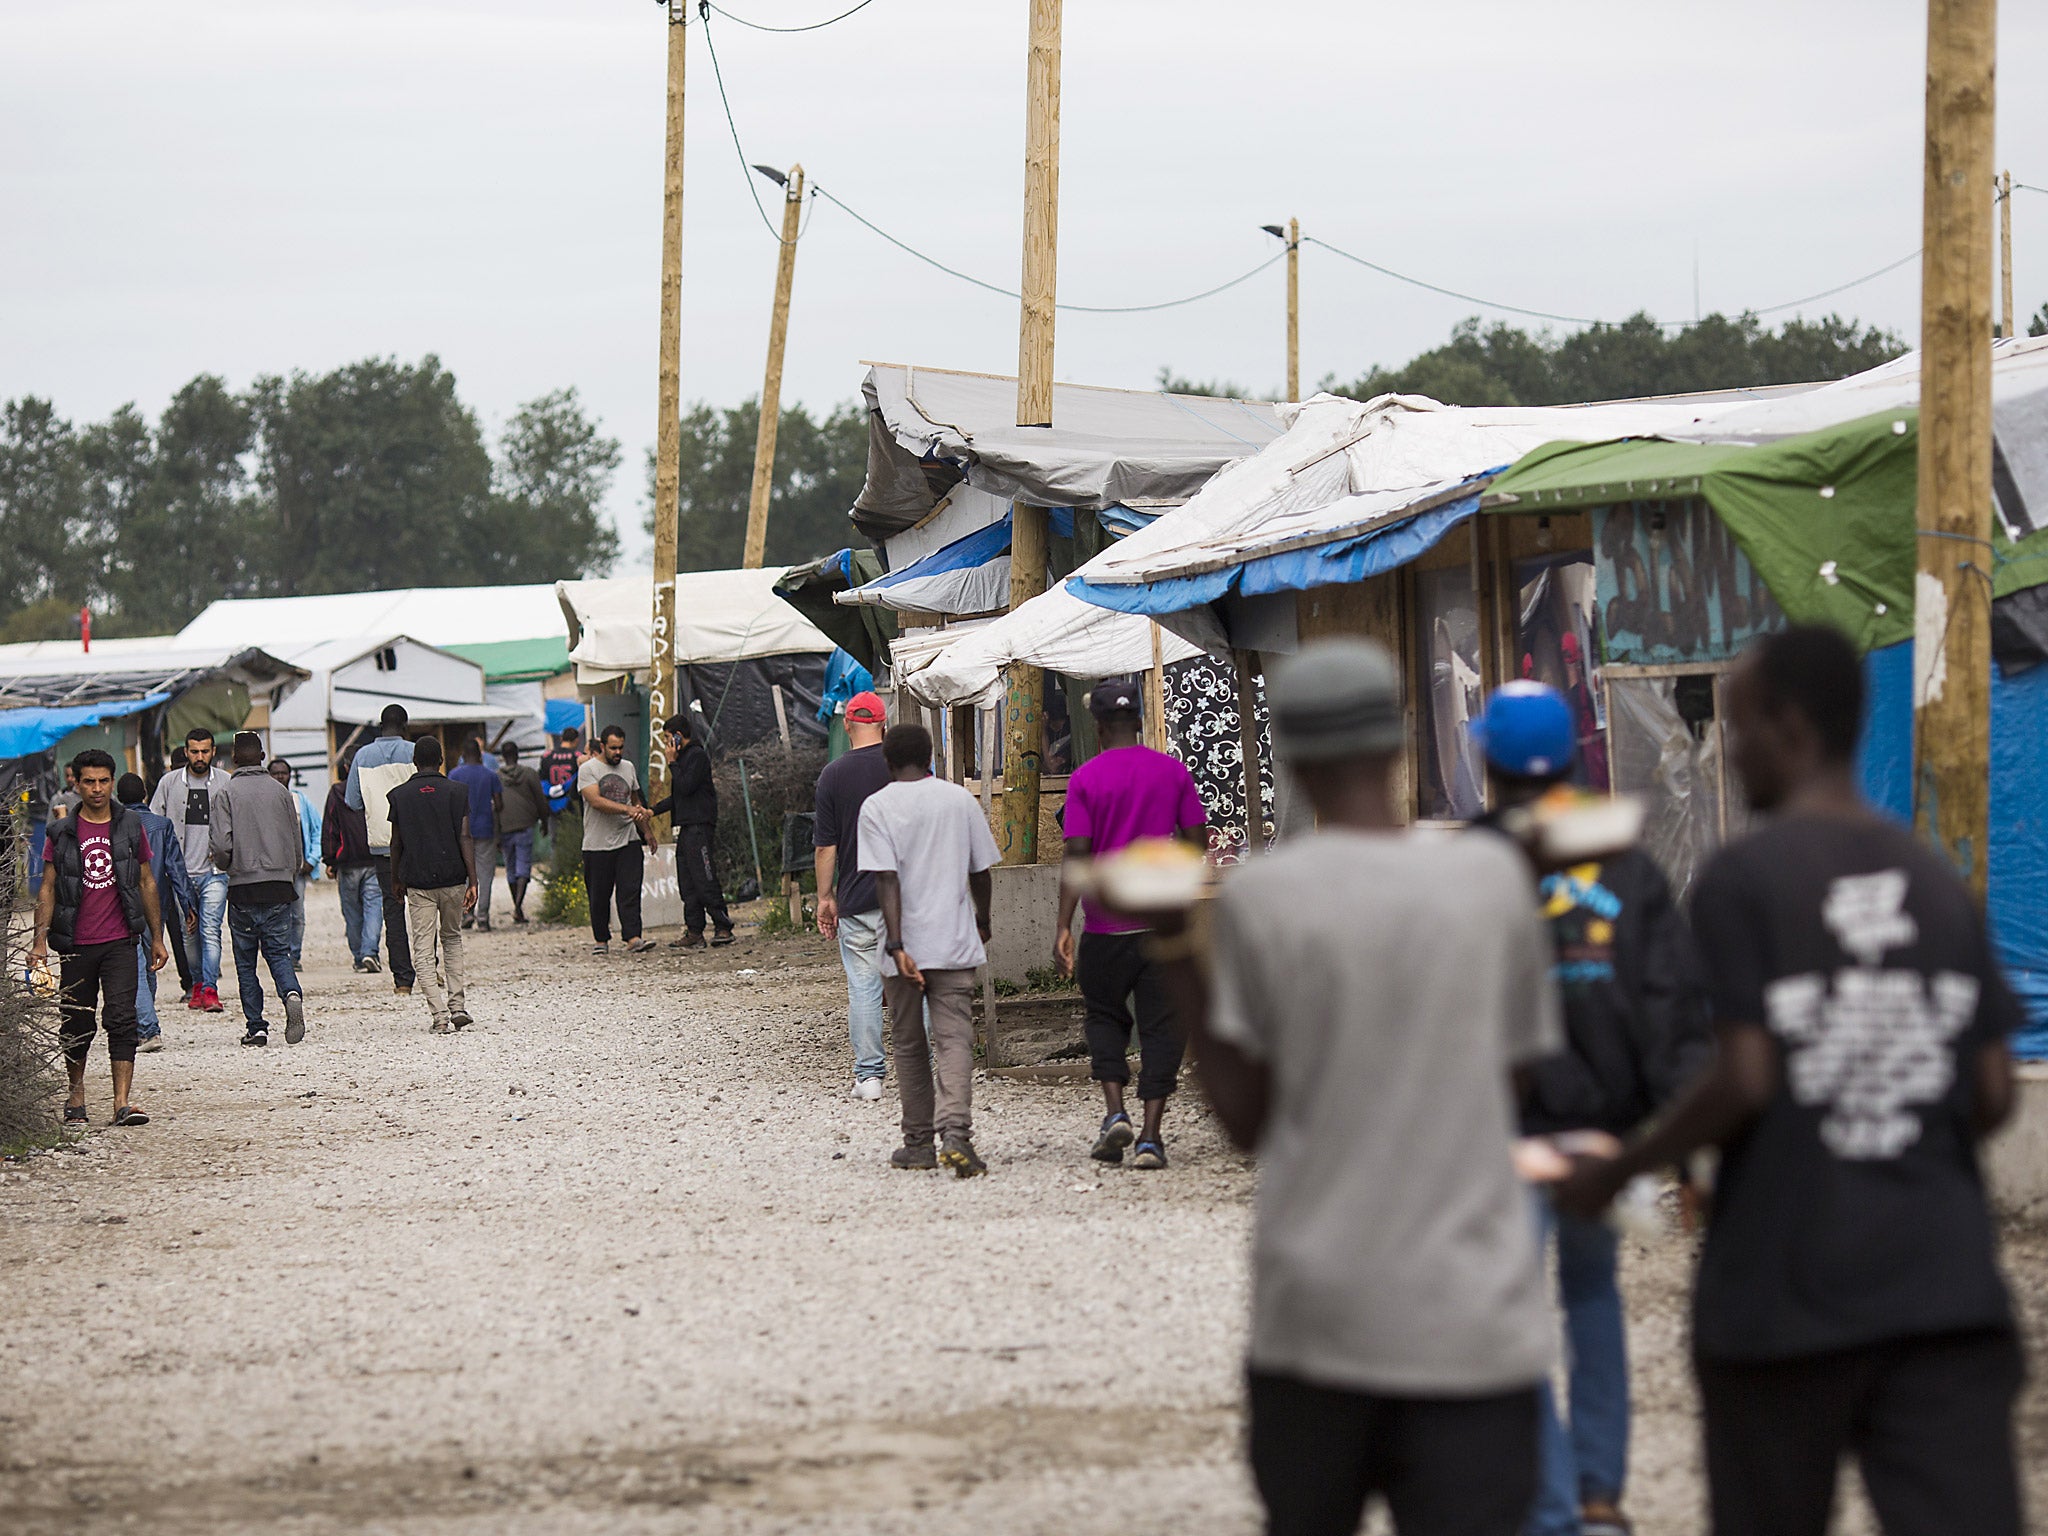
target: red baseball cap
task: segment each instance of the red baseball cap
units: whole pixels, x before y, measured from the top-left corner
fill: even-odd
[[[848,721],[872,724],[881,724],[886,722],[886,711],[882,699],[873,691],[863,691],[853,696],[846,705],[845,716]]]

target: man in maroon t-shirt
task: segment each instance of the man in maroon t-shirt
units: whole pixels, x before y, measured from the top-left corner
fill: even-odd
[[[1090,1156],[1114,1164],[1135,1141],[1134,1165],[1145,1170],[1166,1167],[1161,1125],[1166,1099],[1174,1090],[1185,1044],[1165,983],[1146,953],[1148,925],[1087,900],[1084,932],[1077,956],[1072,921],[1080,897],[1074,882],[1063,880],[1055,954],[1062,973],[1078,976],[1086,1007],[1085,1033],[1091,1056],[1091,1076],[1102,1085],[1107,1112]],[[1064,807],[1065,852],[1070,861],[1112,853],[1139,839],[1179,837],[1205,849],[1207,816],[1190,773],[1178,759],[1140,744],[1139,689],[1127,679],[1100,683],[1088,696],[1102,750],[1072,774]],[[1143,1129],[1135,1133],[1123,1101],[1130,1074],[1127,1055],[1134,1021],[1130,1001],[1134,996],[1141,1057],[1138,1091],[1143,1107]]]
[[[114,1125],[146,1125],[148,1116],[129,1102],[137,1045],[137,938],[147,933],[151,944],[150,970],[160,970],[168,960],[157,888],[150,867],[152,851],[139,816],[112,803],[116,764],[109,753],[90,748],[72,759],[80,800],[76,813],[49,827],[44,852],[46,876],[37,900],[31,964],[42,966],[52,945],[60,952],[60,1039],[66,1059],[70,1091],[64,1118],[68,1125],[86,1123],[85,1068],[96,1027],[95,1000],[103,1013],[115,1097]]]

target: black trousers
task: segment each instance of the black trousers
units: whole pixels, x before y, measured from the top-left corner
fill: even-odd
[[[1135,1022],[1140,1048],[1139,1099],[1144,1102],[1166,1099],[1174,1092],[1186,1044],[1163,978],[1144,952],[1148,933],[1102,934],[1084,931],[1077,942],[1076,975],[1086,1007],[1084,1032],[1091,1058],[1091,1077],[1098,1082],[1129,1083],[1127,1055],[1134,1021],[1131,1003],[1135,1001]]]
[[[2011,1332],[1982,1331],[1898,1340],[1817,1356],[1765,1363],[1695,1360],[1704,1411],[1706,1463],[1715,1536],[1823,1536],[1829,1528],[1842,1456],[1854,1454],[1878,1523],[1887,1536],[2012,1536],[2022,1531],[2012,1423],[2013,1404],[2025,1373],[2019,1344]]]
[[[413,987],[417,978],[410,945],[406,902],[394,889],[390,857],[386,855],[373,855],[372,859],[381,893],[386,953],[394,986]]]
[[[97,1027],[96,1004],[103,1015],[109,1061],[134,1062],[137,1053],[138,1029],[136,1002],[139,973],[138,946],[131,936],[116,942],[87,946],[60,955],[60,1042],[67,1061],[76,1066],[85,1062]]]
[[[1385,1497],[1398,1536],[1518,1536],[1534,1498],[1538,1471],[1538,1399],[1536,1387],[1480,1397],[1401,1397],[1326,1387],[1290,1377],[1253,1371],[1249,1380],[1250,1454],[1255,1481],[1267,1511],[1267,1536],[1355,1536],[1370,1497]]]
[[[732,923],[726,907],[715,855],[715,823],[686,823],[675,826],[678,880],[684,903],[685,925],[692,933],[703,934],[707,917],[720,932],[731,930]]]
[[[644,874],[644,849],[637,837],[618,849],[583,851],[582,858],[593,937],[599,943],[609,942],[611,935],[611,908],[615,896],[621,937],[628,944],[642,935],[641,905]]]

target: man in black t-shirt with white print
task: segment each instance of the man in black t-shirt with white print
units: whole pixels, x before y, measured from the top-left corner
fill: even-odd
[[[2007,1038],[2021,1019],[1975,902],[1945,862],[1861,800],[1853,764],[1864,692],[1859,657],[1834,630],[1798,627],[1759,642],[1735,673],[1729,694],[1736,761],[1752,803],[1773,818],[1711,861],[1693,895],[1693,927],[1713,998],[1719,1059],[1663,1121],[1614,1160],[1582,1164],[1560,1191],[1561,1204],[1597,1211],[1628,1178],[1714,1144],[1722,1153],[1695,1299],[1694,1347],[1705,1421],[1707,1470],[1716,1536],[1820,1536],[1828,1528],[1840,1458],[1853,1453],[1886,1536],[2015,1536],[2021,1530],[2011,1414],[2023,1369],[1975,1145],[2010,1114],[2014,1090]]]

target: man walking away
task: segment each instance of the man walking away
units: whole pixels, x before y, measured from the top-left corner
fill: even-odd
[[[971,1105],[973,1062],[972,995],[976,970],[986,962],[992,867],[1000,857],[978,802],[965,788],[931,776],[932,741],[923,726],[902,724],[887,731],[882,750],[892,781],[868,797],[859,815],[858,848],[860,868],[876,874],[884,931],[883,971],[902,1108],[903,1145],[890,1157],[895,1168],[930,1169],[942,1161],[962,1179],[988,1171],[972,1144]],[[936,1159],[931,1146],[935,1129],[941,1140]]]
[[[2010,1114],[2014,1089],[2007,1037],[2023,1018],[2000,970],[1979,907],[1941,857],[1862,802],[1855,765],[1864,679],[1856,650],[1833,629],[1796,626],[1756,643],[1740,663],[1727,691],[1737,767],[1752,804],[1772,819],[1713,858],[1695,886],[1691,917],[1716,1024],[1717,1057],[1670,1111],[1614,1160],[1584,1162],[1557,1192],[1560,1204],[1591,1217],[1636,1173],[1667,1166],[1710,1144],[1722,1153],[1694,1297],[1693,1346],[1704,1418],[1706,1471],[1715,1536],[1820,1536],[1829,1528],[1840,1460],[1854,1454],[1879,1527],[1890,1536],[2016,1536],[2022,1529],[2011,1414],[2023,1367],[1975,1144]]]
[[[181,910],[196,929],[196,912],[182,852],[170,822],[146,808],[144,782],[140,776],[129,772],[118,781],[116,797],[120,804],[140,819],[150,853],[148,868],[157,888],[167,952],[175,936],[172,930]],[[138,984],[136,999],[138,1052],[155,1054],[164,1048],[160,1019],[156,1008],[157,968],[150,963],[148,940],[137,936]]]
[[[624,731],[612,725],[600,735],[598,752],[581,764],[575,781],[585,809],[582,859],[593,934],[593,955],[607,955],[612,901],[615,896],[621,936],[633,954],[653,950],[653,941],[642,938],[640,913],[644,872],[643,833],[651,826],[652,814],[641,804],[636,765],[624,758]]]
[[[278,756],[270,760],[267,770],[272,778],[287,789],[294,801],[299,818],[303,847],[302,866],[294,879],[295,893],[291,934],[291,952],[295,968],[303,964],[303,946],[306,918],[305,898],[308,880],[314,876],[321,857],[321,822],[308,797],[294,787],[294,772],[288,760]]]
[[[1249,1454],[1272,1536],[1351,1536],[1374,1495],[1386,1499],[1396,1533],[1517,1536],[1537,1483],[1537,1386],[1550,1368],[1552,1326],[1526,1194],[1513,1170],[1514,1072],[1562,1043],[1548,948],[1526,864],[1502,839],[1416,835],[1393,822],[1390,788],[1405,736],[1398,673],[1384,649],[1364,640],[1330,640],[1307,646],[1277,674],[1269,694],[1275,747],[1314,807],[1318,828],[1231,872],[1208,920],[1162,914],[1155,953],[1176,988],[1205,1091],[1232,1142],[1261,1157],[1255,1211],[1249,1389]]]
[[[88,1123],[84,1087],[89,1048],[97,1025],[105,1031],[113,1085],[115,1126],[143,1126],[150,1117],[130,1101],[137,1042],[138,938],[148,941],[151,971],[167,963],[157,888],[150,866],[152,852],[141,818],[113,801],[115,762],[109,753],[89,748],[72,759],[80,800],[71,814],[51,823],[45,837],[45,877],[36,902],[31,962],[43,966],[50,946],[59,952],[60,1041],[66,1060],[70,1091],[63,1117],[66,1125]]]
[[[209,1012],[224,1011],[217,992],[222,956],[222,931],[229,883],[212,858],[210,839],[213,800],[227,789],[230,775],[214,764],[215,742],[212,731],[197,726],[186,734],[184,767],[165,774],[150,801],[150,809],[170,821],[177,830],[196,900],[198,955],[193,988],[188,999],[189,1006]]]
[[[684,900],[685,930],[673,943],[676,948],[703,948],[707,915],[714,929],[709,943],[720,947],[733,943],[733,927],[725,904],[715,856],[717,801],[710,758],[705,747],[694,739],[696,726],[687,711],[664,721],[665,749],[670,765],[670,794],[651,808],[652,815],[669,814],[675,835],[678,878]]]
[[[471,737],[462,746],[462,761],[447,777],[468,792],[468,827],[473,849],[473,866],[478,892],[473,911],[462,916],[461,927],[489,931],[491,899],[499,853],[498,818],[502,806],[503,787],[498,773],[484,763],[481,740]]]
[[[851,749],[821,770],[814,794],[814,841],[820,934],[836,939],[848,983],[850,1039],[854,1058],[853,1097],[866,1101],[880,1101],[885,1072],[881,914],[876,876],[860,866],[858,846],[859,817],[867,800],[891,780],[882,747],[887,712],[879,696],[869,690],[851,697],[843,714]]]
[[[1145,953],[1150,931],[1144,921],[1113,912],[1091,898],[1082,903],[1074,881],[1065,880],[1061,892],[1055,955],[1062,974],[1078,977],[1086,1008],[1085,1033],[1091,1056],[1091,1076],[1102,1085],[1106,1113],[1090,1156],[1107,1163],[1120,1163],[1135,1137],[1134,1167],[1155,1170],[1168,1165],[1161,1127],[1165,1103],[1176,1087],[1184,1052],[1184,1037],[1163,978]],[[1065,854],[1069,861],[1110,854],[1140,839],[1178,837],[1206,850],[1206,813],[1191,774],[1178,759],[1140,744],[1140,690],[1129,680],[1108,680],[1091,690],[1088,701],[1102,750],[1073,773],[1064,809]],[[1143,1108],[1143,1130],[1135,1133],[1125,1106],[1134,999],[1141,1060],[1138,1094]],[[1071,926],[1077,903],[1085,908],[1084,934],[1077,954]]]
[[[383,901],[363,811],[348,805],[345,784],[355,755],[352,750],[342,764],[343,779],[330,787],[322,818],[321,855],[338,887],[347,943],[356,973],[375,973],[382,970],[378,955],[383,922]]]
[[[164,929],[172,963],[178,975],[181,998],[189,1007],[196,980],[197,932],[196,889],[188,868],[184,890],[193,898],[189,903],[179,901],[160,877],[158,882]],[[182,772],[186,762],[184,746],[180,744],[172,747],[167,760],[169,774]],[[38,832],[35,845],[38,867],[40,862],[41,837]],[[181,839],[179,859],[184,860]]]
[[[296,874],[304,859],[303,832],[293,795],[264,769],[263,739],[253,731],[238,732],[231,747],[235,773],[216,800],[210,852],[228,880],[228,919],[246,1028],[241,1044],[263,1048],[268,1042],[258,956],[267,964],[286,1013],[285,1042],[296,1045],[304,1036],[304,1001],[291,950]]]
[[[546,796],[544,784],[533,768],[521,765],[518,745],[508,741],[501,746],[499,776],[502,787],[502,799],[498,822],[500,849],[513,906],[512,923],[523,926],[527,921],[523,903],[530,882],[536,829],[546,814]]]
[[[554,747],[542,753],[538,761],[539,774],[545,788],[551,791],[549,802],[552,814],[558,814],[574,800],[577,775],[584,758],[581,748],[581,733],[572,725],[561,732]]]
[[[470,829],[472,803],[467,791],[442,773],[443,752],[439,740],[427,735],[414,745],[415,774],[390,794],[392,874],[406,908],[414,954],[430,1007],[430,1033],[449,1034],[473,1023],[466,1009],[461,917],[478,899],[475,856]]]
[[[404,906],[394,889],[389,852],[388,798],[391,791],[410,777],[412,769],[412,747],[405,735],[409,717],[404,707],[393,703],[382,710],[378,737],[358,749],[346,780],[345,799],[349,807],[364,814],[381,901],[381,912],[395,995],[410,995],[415,979]]]
[[[1553,944],[1553,971],[1563,1003],[1566,1049],[1528,1070],[1521,1101],[1521,1132],[1535,1137],[1591,1128],[1624,1137],[1672,1100],[1712,1052],[1688,929],[1660,869],[1645,852],[1631,850],[1602,861],[1539,876],[1539,898]],[[1630,1525],[1620,1508],[1626,1475],[1630,1409],[1624,1308],[1618,1282],[1618,1236],[1606,1222],[1557,1212],[1544,1194],[1535,1201],[1545,1231],[1555,1231],[1558,1285],[1569,1348],[1568,1435],[1547,1384],[1542,1393],[1541,1484],[1526,1536],[1628,1536]],[[1572,777],[1578,754],[1578,728],[1570,702],[1540,682],[1517,680],[1492,694],[1479,729],[1496,808],[1474,826],[1490,827]]]

